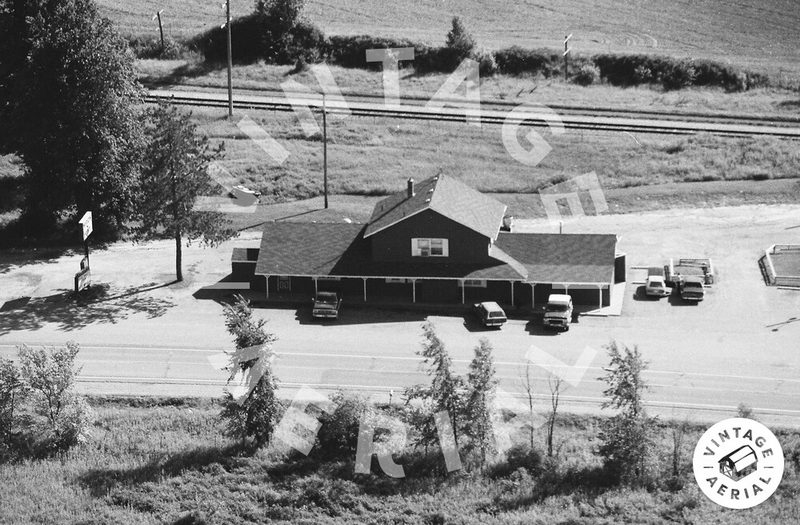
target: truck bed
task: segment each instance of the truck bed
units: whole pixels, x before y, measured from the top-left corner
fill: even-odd
[[[705,285],[713,284],[715,280],[713,265],[711,259],[707,258],[681,258],[679,259],[670,259],[669,264],[665,266],[665,271],[668,282],[674,284],[678,282],[681,277],[692,276],[702,277]]]

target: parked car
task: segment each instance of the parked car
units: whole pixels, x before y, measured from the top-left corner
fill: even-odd
[[[313,318],[326,319],[338,319],[339,311],[342,301],[336,292],[321,292],[317,292],[313,300],[312,315]]]
[[[663,297],[671,295],[672,289],[667,285],[664,267],[652,267],[648,269],[648,275],[645,287],[645,292],[647,296]]]
[[[495,327],[499,328],[507,322],[507,317],[503,309],[495,302],[481,302],[473,305],[473,311],[483,325],[487,327]]]
[[[701,301],[704,299],[705,293],[704,277],[700,276],[684,276],[679,282],[679,291],[681,299],[689,301]]]
[[[573,306],[571,296],[564,294],[550,294],[544,316],[544,326],[550,328],[556,328],[564,331],[568,330],[571,323],[573,311]]]

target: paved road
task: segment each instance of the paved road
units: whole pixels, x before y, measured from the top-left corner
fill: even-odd
[[[469,331],[460,317],[431,316],[459,369],[463,372],[480,337],[488,337],[493,344],[501,388],[517,396],[522,392],[520,379],[527,353],[535,346],[532,370],[537,397],[547,396],[546,361],[558,358],[564,365],[550,370],[563,374],[588,350],[590,358],[585,374],[563,394],[566,408],[596,412],[602,399],[603,384],[598,379],[607,360],[602,347],[612,339],[638,345],[651,366],[646,376],[652,387],[646,397],[653,410],[661,415],[713,419],[745,402],[764,418],[800,426],[800,293],[765,287],[755,261],[768,244],[797,241],[800,206],[756,206],[595,217],[565,222],[565,231],[618,231],[621,250],[627,252],[629,266],[648,265],[671,256],[712,256],[719,271],[719,280],[703,303],[696,305],[634,299],[635,284],[629,286],[620,318],[582,318],[568,333],[549,335],[523,320],[513,320],[500,331]],[[231,347],[217,302],[192,298],[194,290],[223,276],[231,245],[216,251],[189,249],[186,253],[188,284],[155,289],[107,303],[115,308],[95,307],[100,311],[81,314],[43,302],[40,306],[0,312],[0,355],[14,355],[14,344],[60,344],[70,338],[81,342],[82,389],[97,393],[143,393],[165,395],[220,395],[226,375],[209,364],[209,357]],[[385,401],[393,389],[396,397],[402,387],[426,380],[415,352],[421,339],[422,314],[345,310],[340,323],[312,324],[303,310],[273,309],[258,311],[278,335],[276,373],[287,388],[306,384],[322,388],[361,389]],[[138,247],[117,246],[93,255],[99,281],[149,282],[156,279],[146,272],[170,265],[171,245],[154,243],[143,254]],[[27,282],[42,269],[35,265],[12,268],[0,277],[5,282]],[[76,262],[69,259],[45,264],[49,279],[68,279]],[[520,227],[544,232],[553,225],[522,222]],[[235,242],[248,245],[256,239]]]

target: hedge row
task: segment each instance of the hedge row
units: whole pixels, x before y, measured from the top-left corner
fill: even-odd
[[[754,87],[760,87],[768,84],[768,78],[760,74],[742,70],[734,66],[708,60],[692,60],[661,56],[639,55],[602,54],[593,56],[593,61],[598,68],[602,77],[612,84],[626,86],[653,83],[660,83],[667,89],[677,89],[691,85],[700,86],[716,86],[731,90],[744,90]]]
[[[379,70],[380,63],[366,63],[366,50],[371,49],[413,47],[415,51],[414,62],[400,62],[400,67],[412,67],[421,72],[451,72],[460,62],[458,51],[444,46],[431,46],[410,40],[376,37],[366,35],[325,37],[319,29],[306,22],[297,27],[277,54],[266,40],[262,21],[254,14],[232,20],[232,33],[234,60],[241,63],[265,60],[270,63],[293,64],[298,61],[315,62],[326,60],[330,63],[346,67]],[[613,85],[630,86],[645,84],[660,84],[666,89],[678,89],[689,86],[715,86],[730,90],[744,90],[769,84],[766,76],[709,60],[691,60],[663,56],[616,54],[599,54],[594,56],[578,55],[570,56],[569,75],[574,82],[588,85],[601,78]],[[526,74],[539,75],[547,78],[563,76],[564,59],[560,51],[545,49],[529,49],[513,46],[493,52],[482,51],[473,58],[479,61],[482,76],[497,73],[516,75]],[[223,61],[226,56],[226,32],[219,28],[214,28],[194,38],[190,44],[204,55],[207,61]]]

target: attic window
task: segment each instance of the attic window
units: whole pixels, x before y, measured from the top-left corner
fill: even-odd
[[[412,238],[412,256],[417,257],[447,257],[449,253],[449,246],[448,239],[432,238]]]

